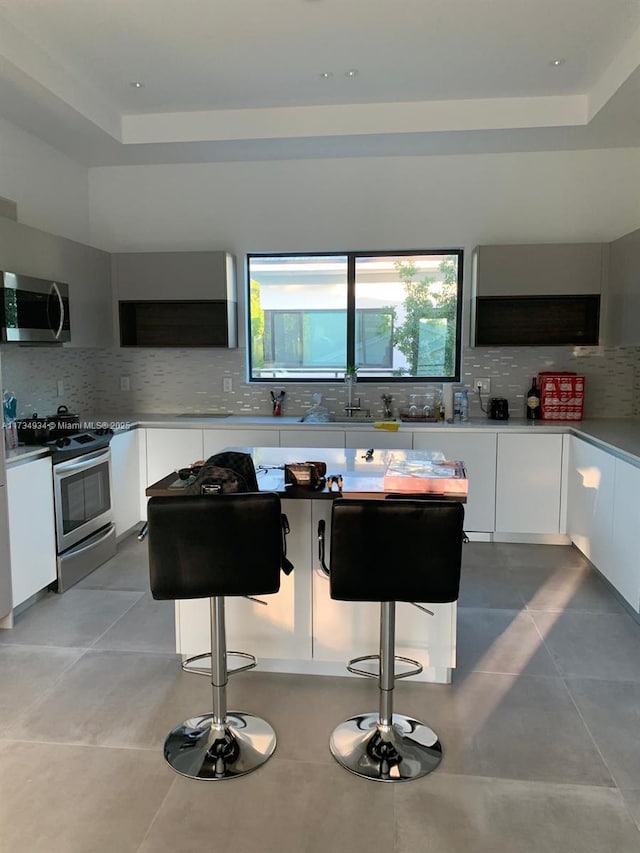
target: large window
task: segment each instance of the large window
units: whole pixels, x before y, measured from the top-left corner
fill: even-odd
[[[462,278],[462,250],[439,251],[297,255],[248,255],[248,302],[250,377],[252,381],[341,380],[348,366],[357,368],[359,379],[393,381],[459,379]]]

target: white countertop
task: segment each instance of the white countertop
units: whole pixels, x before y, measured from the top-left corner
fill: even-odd
[[[513,418],[507,421],[497,421],[481,418],[462,423],[398,423],[398,431],[438,431],[443,430],[467,433],[471,432],[570,433],[594,444],[640,467],[640,419],[591,419],[578,422],[535,422]],[[120,417],[107,416],[88,419],[83,423],[93,422],[97,426],[109,426],[117,432],[139,427],[144,428],[222,429],[240,426],[269,427],[284,431],[343,430],[357,429],[371,431],[372,437],[378,430],[374,427],[375,419],[364,421],[317,423],[300,423],[300,416],[286,416],[274,417],[269,415],[237,414],[222,417],[202,414],[183,416],[177,413],[137,413]],[[21,447],[7,452],[7,465],[30,458],[35,458],[47,455],[48,451],[40,447]]]

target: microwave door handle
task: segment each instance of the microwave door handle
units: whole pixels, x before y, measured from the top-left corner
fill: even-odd
[[[52,282],[51,291],[56,295],[59,305],[59,315],[60,317],[58,329],[53,333],[56,340],[59,338],[63,328],[65,317],[65,311],[64,302],[61,294],[56,282]]]

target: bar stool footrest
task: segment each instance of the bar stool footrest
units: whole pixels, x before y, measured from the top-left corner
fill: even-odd
[[[353,665],[362,662],[375,660],[380,662],[380,654],[372,654],[354,658],[349,661],[346,667],[350,673],[372,678],[379,678],[379,667],[377,672],[371,672]],[[393,660],[411,665],[415,668],[410,669],[405,672],[394,672],[394,680],[405,678],[420,674],[423,670],[423,666],[418,661],[402,656],[395,655]]]
[[[193,656],[186,659],[182,662],[182,668],[184,672],[198,675],[211,676],[211,652]],[[232,675],[257,667],[257,660],[254,655],[247,653],[235,651],[227,651],[226,655],[227,659],[233,656],[248,660],[249,663],[228,669],[228,675]],[[209,661],[209,667],[199,666],[197,662],[205,660]]]

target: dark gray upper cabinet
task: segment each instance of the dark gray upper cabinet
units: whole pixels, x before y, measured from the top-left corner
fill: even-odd
[[[219,252],[159,252],[117,253],[112,255],[112,283],[117,312],[120,346],[205,347],[237,348],[237,291],[235,258],[231,253]]]
[[[610,245],[609,292],[606,344],[619,346],[640,346],[640,228],[614,241]]]
[[[71,340],[62,346],[95,347],[109,347],[113,345],[113,335],[111,307],[110,253],[43,231],[0,216],[0,269],[44,279],[56,280],[68,283],[69,289]]]
[[[473,258],[472,307],[472,346],[507,346],[584,345],[597,344],[600,339],[600,306],[603,287],[607,274],[609,251],[608,244],[601,243],[485,245],[476,247]]]

